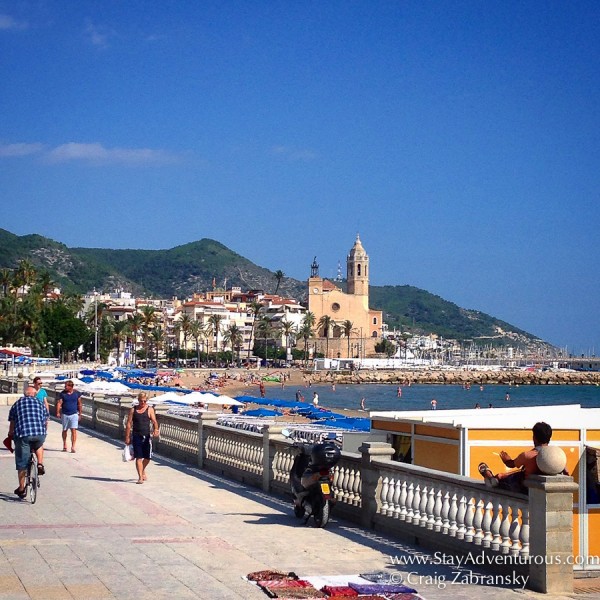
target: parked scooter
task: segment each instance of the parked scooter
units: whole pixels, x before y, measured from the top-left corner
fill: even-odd
[[[299,518],[305,518],[305,523],[312,516],[317,527],[324,527],[329,520],[331,509],[335,501],[332,491],[333,474],[332,469],[339,460],[341,456],[340,448],[335,443],[335,434],[329,434],[329,438],[318,444],[313,444],[302,441],[294,441],[294,447],[298,449],[290,473],[290,479],[291,489],[294,500],[294,515]],[[290,440],[292,436],[291,432],[285,428],[281,433]]]

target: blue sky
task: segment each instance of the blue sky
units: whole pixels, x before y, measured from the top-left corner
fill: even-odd
[[[212,237],[259,265],[305,280],[315,254],[323,276],[334,277],[358,232],[371,260],[371,284],[418,286],[466,308],[481,310],[575,352],[600,352],[600,261],[598,257],[600,159],[600,4],[596,2],[332,1],[328,2],[98,1],[0,1],[0,227],[19,235],[38,233],[71,246],[162,249]]]

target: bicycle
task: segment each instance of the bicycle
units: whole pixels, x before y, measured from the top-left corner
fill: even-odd
[[[36,452],[32,450],[29,459],[25,483],[25,491],[29,490],[29,495],[31,504],[35,504],[40,486],[40,480],[38,466],[38,461]]]

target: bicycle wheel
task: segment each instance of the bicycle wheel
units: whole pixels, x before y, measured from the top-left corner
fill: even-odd
[[[35,504],[37,497],[37,493],[39,485],[38,464],[37,456],[33,453],[32,453],[28,468],[28,472],[27,476],[30,498],[31,503]]]

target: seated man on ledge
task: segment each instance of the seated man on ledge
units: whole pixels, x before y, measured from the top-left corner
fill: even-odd
[[[486,485],[517,492],[527,494],[528,490],[524,485],[524,480],[529,476],[535,474],[543,474],[538,465],[537,460],[538,454],[541,448],[548,446],[552,436],[552,429],[550,425],[544,422],[539,422],[534,425],[532,429],[534,448],[521,453],[513,460],[506,451],[502,451],[499,455],[503,463],[508,467],[515,470],[494,475],[486,463],[480,463],[478,467],[479,472],[484,478]],[[563,474],[568,475],[568,472],[564,469]]]

